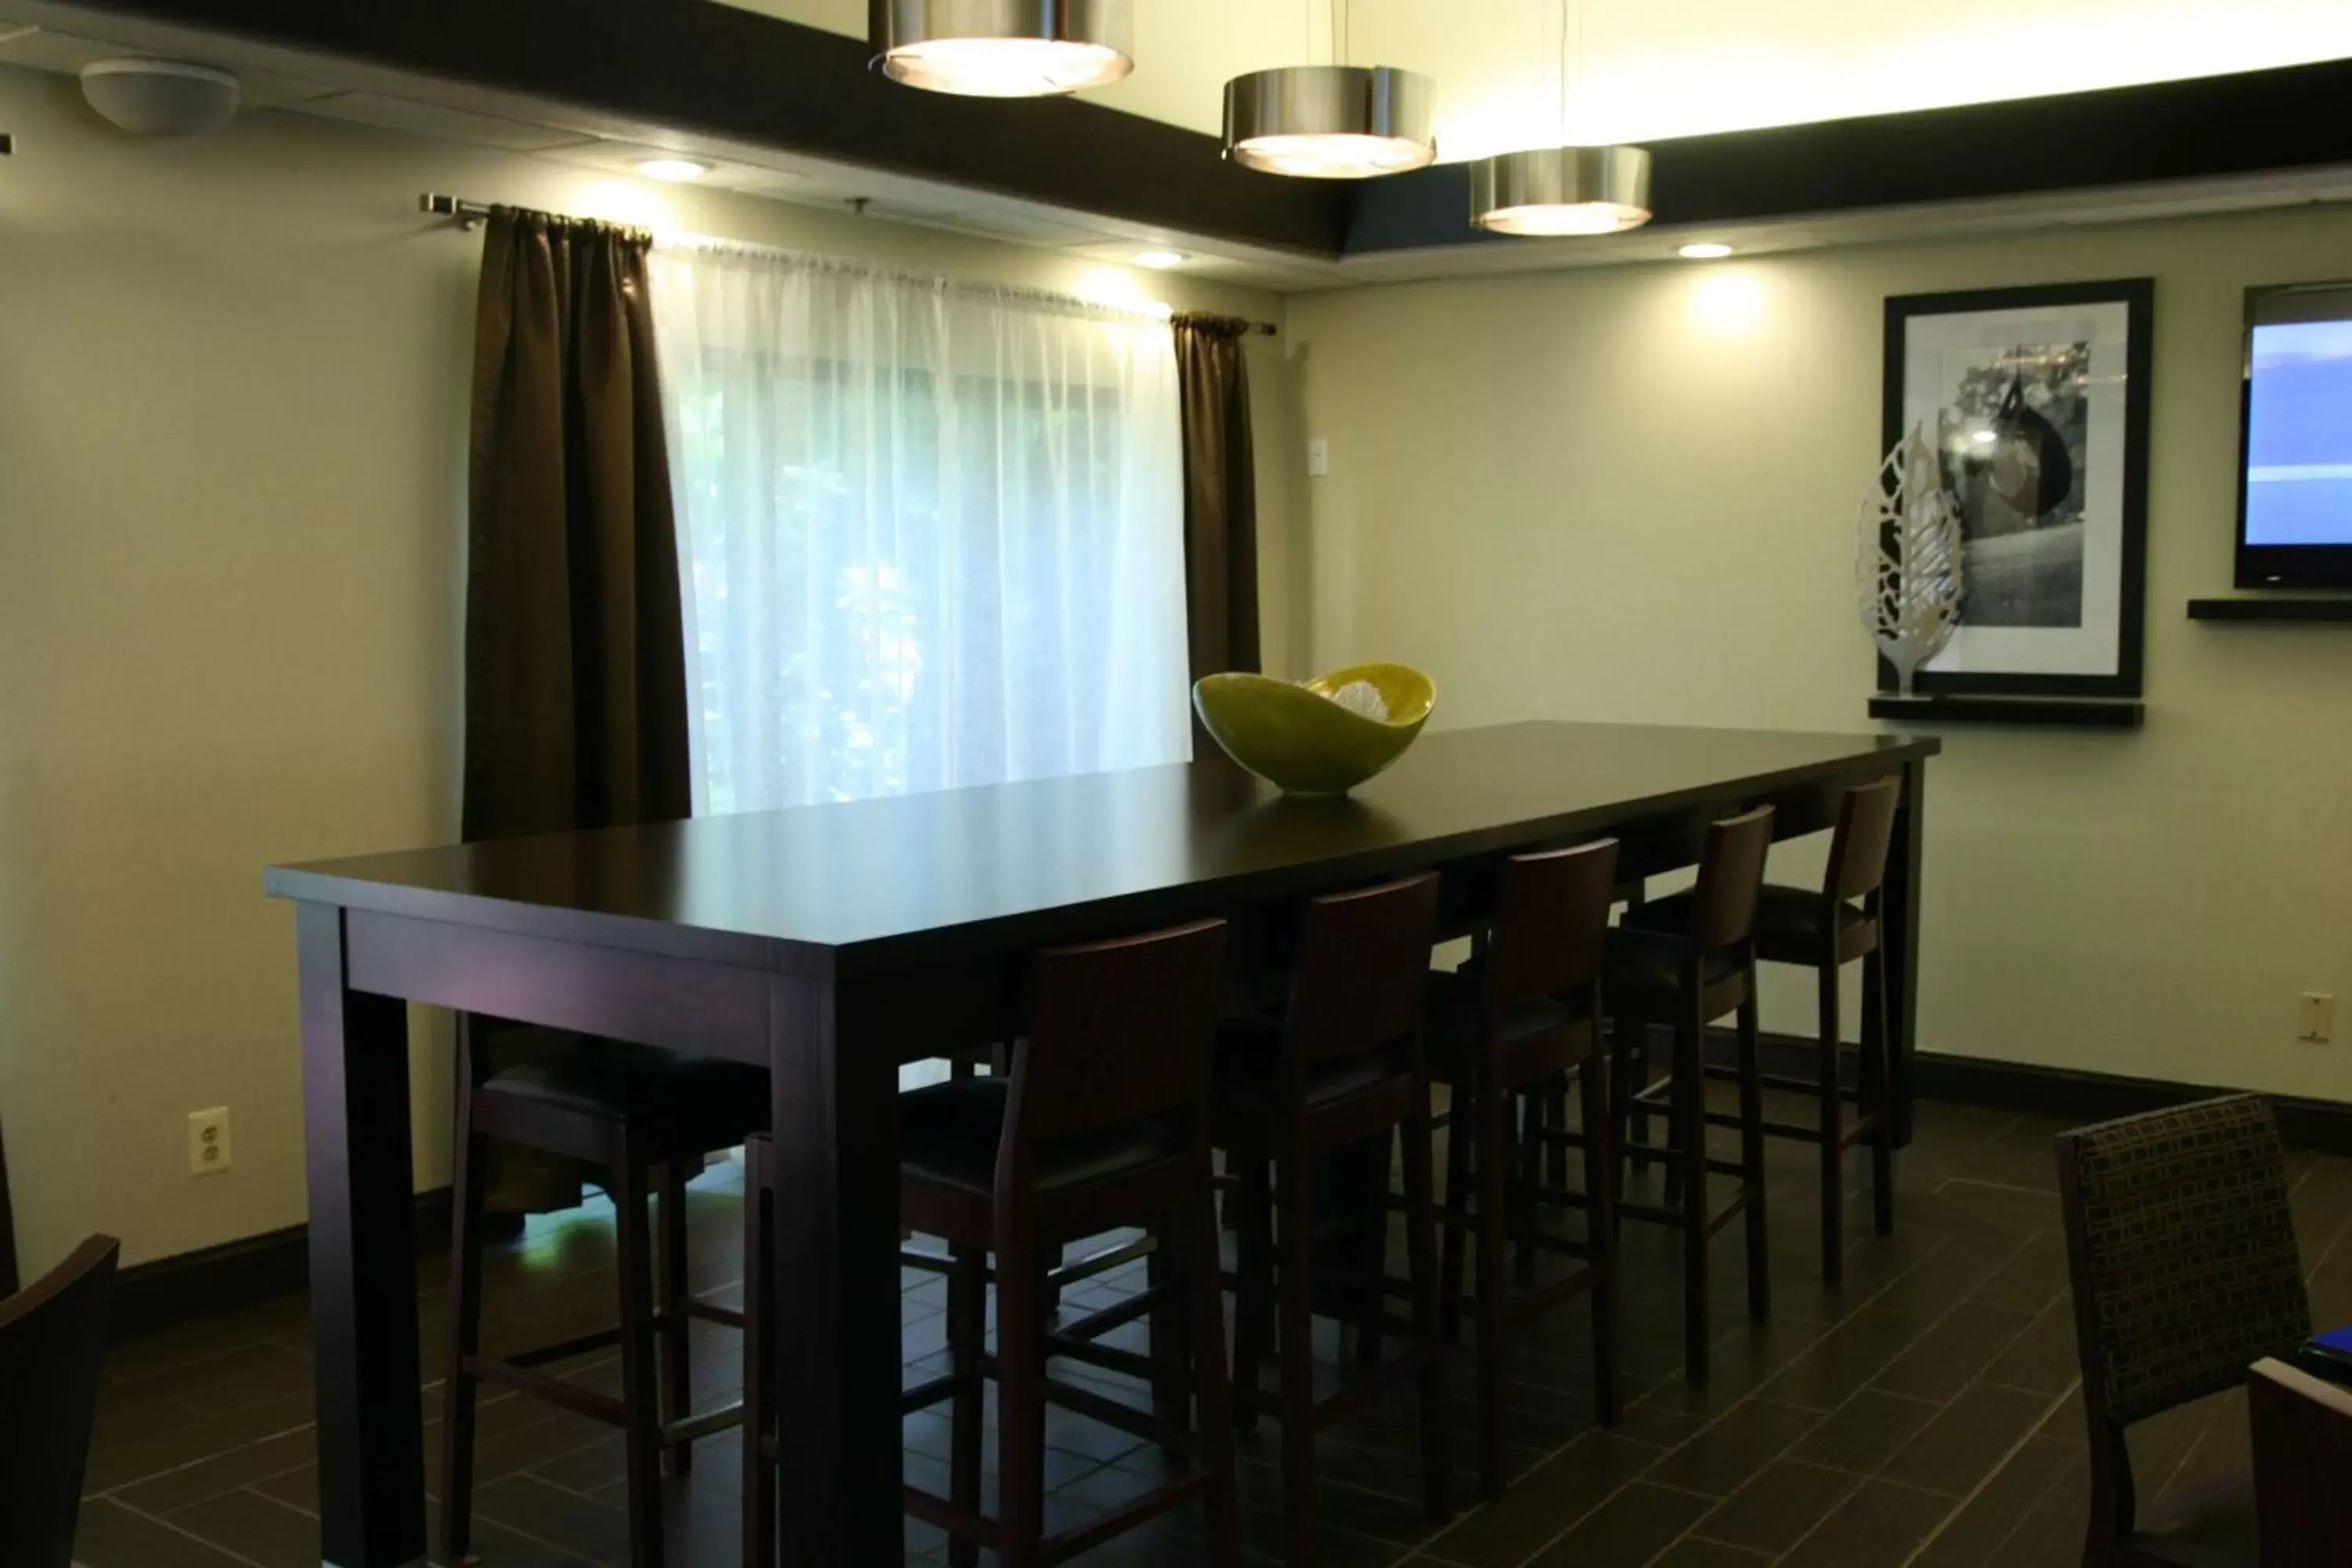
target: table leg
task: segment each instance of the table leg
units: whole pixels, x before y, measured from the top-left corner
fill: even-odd
[[[840,987],[824,981],[778,975],[771,984],[770,1033],[775,1173],[773,1311],[775,1325],[782,1556],[793,1568],[870,1568],[903,1559],[898,1275],[898,1185],[895,1059],[886,1041],[861,1037]]]
[[[404,1001],[348,990],[343,910],[331,905],[299,905],[298,939],[309,1191],[309,1240],[323,1563],[327,1568],[405,1568],[425,1561],[425,1535],[406,1013]]]
[[[1922,760],[1907,763],[1902,773],[1902,795],[1882,898],[1882,919],[1887,928],[1884,943],[1885,1017],[1889,1033],[1889,1111],[1894,1122],[1894,1141],[1899,1148],[1910,1142],[1916,1024],[1918,933],[1924,846],[1926,763]]]

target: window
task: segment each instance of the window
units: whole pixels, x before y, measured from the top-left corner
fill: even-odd
[[[687,592],[697,812],[742,811],[1183,760],[1189,754],[1179,417],[1172,342],[1160,322],[1032,295],[905,278],[830,261],[719,247],[663,247],[655,256],[656,310]]]

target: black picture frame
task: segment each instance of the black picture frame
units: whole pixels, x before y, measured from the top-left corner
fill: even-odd
[[[1906,348],[1909,324],[1916,318],[2046,309],[2053,306],[2120,304],[2126,308],[2126,385],[2116,661],[2114,674],[1916,671],[1912,687],[1918,695],[2136,699],[2143,696],[2148,446],[2152,389],[2154,279],[2142,278],[1888,297],[1885,305],[1884,393],[1881,452],[1891,450],[1906,435]],[[1894,667],[1882,658],[1877,663],[1881,692],[1898,689]]]

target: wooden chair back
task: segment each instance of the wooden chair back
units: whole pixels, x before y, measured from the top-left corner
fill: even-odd
[[[2124,1431],[2129,1425],[2241,1384],[2254,1360],[2290,1353],[2310,1333],[2310,1314],[2288,1196],[2282,1145],[2269,1108],[2259,1096],[2242,1094],[2119,1120],[2061,1135],[2056,1153],[2085,1414],[2090,1430],[2093,1538],[2120,1545],[2135,1530],[2135,1495]]]
[[[1892,844],[1894,824],[1900,800],[1900,778],[1893,775],[1848,789],[1842,797],[1824,884],[1825,897],[1837,901],[1851,901],[1874,896],[1883,885]]]
[[[1423,1019],[1430,951],[1434,940],[1440,879],[1433,872],[1376,886],[1313,899],[1306,904],[1283,1042],[1289,1069],[1297,1073],[1328,1061],[1396,1047],[1416,1039]]]
[[[2338,1568],[2352,1535],[2352,1490],[2344,1484],[2352,1474],[2352,1390],[2275,1360],[2255,1363],[2247,1378],[2262,1568]]]
[[[1716,821],[1708,826],[1691,906],[1689,936],[1695,952],[1704,953],[1735,946],[1751,940],[1763,880],[1766,860],[1772,841],[1775,810],[1767,805],[1734,817]]]
[[[1619,850],[1617,840],[1606,839],[1566,849],[1510,857],[1503,866],[1496,891],[1496,913],[1486,953],[1487,1001],[1496,1009],[1539,997],[1556,996],[1593,984],[1603,965]]]
[[[96,1236],[47,1277],[0,1304],[0,1563],[14,1568],[69,1568],[107,1339],[109,1310],[121,1244],[112,1237]]]
[[[1006,1136],[1013,1144],[1074,1137],[1202,1109],[1209,1099],[1226,931],[1224,921],[1213,920],[1119,940],[1046,950],[1035,958],[1028,1032],[1016,1049]]]

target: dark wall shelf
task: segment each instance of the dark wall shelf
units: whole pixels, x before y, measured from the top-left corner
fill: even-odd
[[[2188,602],[2188,615],[2191,620],[2284,625],[2352,624],[2352,596],[2286,598],[2241,596],[2237,597],[2193,599]]]
[[[1867,710],[1874,719],[1929,725],[1974,724],[2138,731],[2144,724],[2146,708],[2142,702],[2111,700],[1951,696],[1904,698],[1889,694],[1871,697]]]

